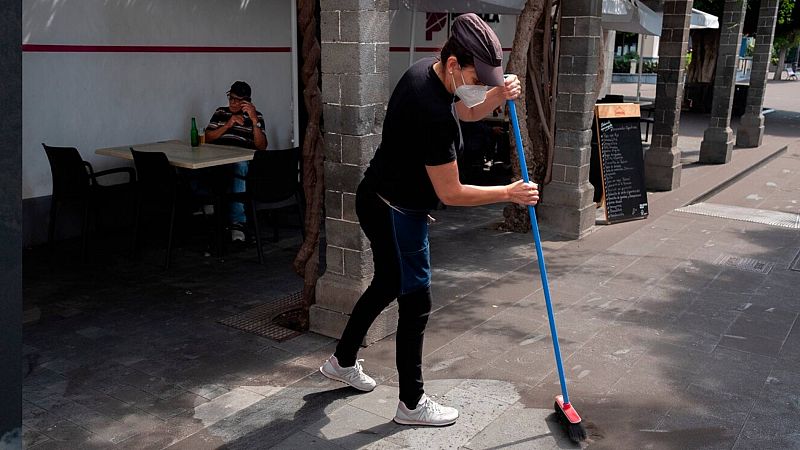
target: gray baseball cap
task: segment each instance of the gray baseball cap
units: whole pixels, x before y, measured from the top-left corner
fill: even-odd
[[[453,22],[451,28],[451,37],[472,54],[478,79],[487,86],[504,86],[502,62],[503,52],[499,39],[491,28],[480,17],[473,13],[466,13],[458,16]]]

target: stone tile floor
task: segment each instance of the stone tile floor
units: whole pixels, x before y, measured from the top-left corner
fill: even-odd
[[[439,220],[432,232],[435,310],[427,330],[424,365],[428,393],[460,408],[464,419],[444,430],[397,427],[390,421],[397,393],[393,335],[361,351],[366,369],[382,383],[372,394],[358,394],[320,376],[315,370],[334,348],[335,340],[308,333],[282,344],[225,327],[215,321],[299,289],[302,281],[289,270],[300,235],[288,233],[278,244],[268,244],[268,266],[258,266],[253,248],[235,249],[225,261],[205,256],[202,247],[187,245],[179,251],[169,272],[161,271],[161,253],[154,247],[138,262],[125,257],[126,246],[112,237],[96,246],[96,261],[84,266],[74,263],[77,247],[66,243],[52,257],[42,248],[24,252],[25,307],[39,306],[39,318],[24,326],[24,441],[28,449],[180,448],[569,448],[549,411],[558,390],[531,237],[501,232],[490,226],[500,218],[499,208],[451,209],[435,213]],[[671,211],[700,193],[688,191],[706,178],[727,179],[721,167],[693,166],[685,172],[685,187],[675,192],[651,195],[653,215],[648,220],[603,227],[579,242],[543,237],[570,392],[591,433],[588,448],[800,448],[800,331],[798,327],[800,272],[790,269],[800,250],[800,231]],[[706,201],[789,212],[800,198],[798,133],[789,111],[777,118],[789,125],[766,137],[765,147],[791,144],[787,152]],[[717,264],[723,255],[746,257],[775,264],[766,275]],[[731,167],[748,152],[736,150]]]
[[[253,263],[255,254],[245,249],[223,262],[196,257],[176,257],[176,270],[165,275],[154,265],[128,263],[125,258],[99,266],[62,272],[30,253],[27,292],[42,292],[42,319],[26,328],[25,441],[28,448],[189,448],[570,448],[551,413],[552,398],[558,388],[530,238],[497,231],[491,227],[500,210],[492,207],[469,210],[454,208],[438,212],[439,226],[432,235],[436,306],[428,327],[425,352],[427,392],[461,409],[462,417],[455,426],[437,430],[400,427],[391,423],[397,392],[393,335],[363,350],[366,367],[382,383],[373,393],[359,394],[321,377],[315,370],[333,348],[334,340],[309,333],[281,344],[218,325],[215,320],[300,286],[286,268],[297,242],[287,239],[271,251],[268,269]],[[623,238],[607,240],[613,227],[602,228],[582,242],[545,241],[570,392],[590,431],[589,448],[800,448],[795,418],[800,417],[800,334],[797,325],[800,303],[795,291],[800,275],[788,268],[800,244],[799,231],[675,212],[632,225]],[[722,253],[743,255],[776,263],[770,274],[752,274],[714,264]],[[772,164],[800,169],[800,157],[792,153]],[[749,176],[739,183],[760,186],[767,180]],[[80,280],[79,273],[96,273],[92,281]],[[775,171],[769,165],[762,173],[771,180]],[[726,192],[728,202],[747,201]]]
[[[147,247],[139,261],[128,258],[124,241],[117,232],[94,241],[89,264],[76,264],[77,242],[63,242],[52,255],[44,248],[27,249],[24,256],[24,294],[26,310],[40,317],[24,327],[24,446],[42,448],[104,448],[118,445],[131,448],[195,431],[204,423],[257,401],[274,392],[274,385],[285,385],[305,375],[310,369],[299,362],[310,351],[331,344],[331,339],[309,334],[284,343],[240,332],[215,321],[300,290],[303,282],[290,268],[301,239],[297,230],[284,230],[282,241],[265,244],[267,264],[258,265],[254,246],[232,246],[224,260],[208,255],[202,243],[190,240],[176,250],[171,270],[162,270],[163,253],[156,244]]]

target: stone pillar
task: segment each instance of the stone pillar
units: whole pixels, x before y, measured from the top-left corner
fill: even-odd
[[[596,80],[599,64],[598,50],[602,43],[602,32],[600,23],[602,0],[562,1],[562,8],[558,86],[556,110],[555,143],[551,183],[544,187],[542,193],[542,202],[538,208],[541,224],[548,229],[570,238],[581,238],[590,232],[595,222],[596,205],[593,200],[594,189],[589,182],[592,127],[595,103],[597,99]]]
[[[311,331],[333,337],[339,338],[355,303],[369,284],[373,269],[369,242],[361,230],[355,211],[355,193],[364,171],[380,141],[385,105],[388,100],[390,15],[388,0],[321,0],[321,47],[322,92],[324,108],[324,121],[326,200],[325,234],[327,242],[327,269],[317,284],[316,301],[310,312]],[[396,305],[388,307],[378,318],[365,339],[366,345],[396,331]]]
[[[0,448],[22,448],[22,416],[21,412],[22,398],[21,391],[22,381],[21,358],[22,338],[22,161],[21,155],[22,141],[22,73],[21,40],[22,6],[20,1],[4,3],[0,16],[0,75],[4,85],[0,91],[0,108],[5,114],[0,126],[0,168],[4,175],[0,179],[0,242],[4,242],[0,249],[0,320],[0,397]]]
[[[687,51],[690,20],[693,0],[667,0],[664,4],[662,31],[659,42],[659,61],[658,66],[653,130],[650,148],[646,151],[644,159],[645,185],[648,190],[659,191],[667,191],[675,189],[680,186],[681,172],[681,155],[677,145],[680,122],[681,106],[684,93],[685,57]]]
[[[709,127],[705,131],[700,150],[700,162],[719,164],[728,163],[731,158],[734,141],[733,131],[730,126],[731,113],[735,83],[736,64],[741,43],[741,38],[746,6],[746,0],[725,0],[723,16],[720,21],[720,39],[713,93],[713,100]]]
[[[772,50],[779,0],[761,0],[757,29],[756,42],[753,54],[751,75],[749,84],[745,114],[741,118],[740,125],[737,131],[736,146],[749,148],[761,146],[764,132],[764,118],[762,110],[767,81],[769,63]]]

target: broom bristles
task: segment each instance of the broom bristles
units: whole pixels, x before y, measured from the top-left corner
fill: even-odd
[[[587,434],[585,429],[582,424],[576,424],[568,423],[566,425],[566,429],[569,439],[576,443],[584,442],[587,438]]]
[[[554,409],[558,417],[559,421],[566,431],[568,437],[572,442],[577,443],[584,442],[587,438],[587,433],[582,423],[574,423],[570,422],[563,410],[559,406],[556,401],[554,404]]]

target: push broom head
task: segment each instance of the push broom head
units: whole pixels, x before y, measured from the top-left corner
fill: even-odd
[[[554,409],[562,425],[566,430],[570,440],[576,443],[579,443],[587,439],[587,433],[581,422],[581,419],[577,412],[569,402],[565,404],[561,395],[557,395],[555,398]]]

